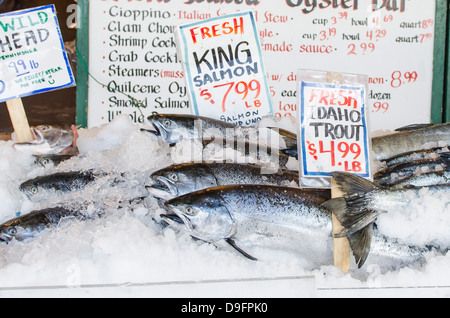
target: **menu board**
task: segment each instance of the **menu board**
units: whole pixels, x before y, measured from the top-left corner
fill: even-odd
[[[220,1],[188,0],[141,1],[135,0],[90,0],[89,49],[89,71],[91,75],[88,94],[88,127],[109,123],[117,114],[128,114],[135,123],[144,123],[147,116],[156,113],[195,113],[189,101],[185,76],[175,40],[176,26],[243,11],[253,11],[259,33],[268,84],[275,117],[298,116],[298,97],[296,92],[297,70],[308,69],[368,75],[368,106],[370,130],[392,129],[409,124],[430,122],[435,18],[435,0],[248,0]]]

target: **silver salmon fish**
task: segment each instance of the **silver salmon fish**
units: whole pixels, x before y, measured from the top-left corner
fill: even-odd
[[[439,172],[431,172],[420,174],[421,175],[412,176],[389,185],[389,189],[401,189],[417,187],[425,187],[429,186],[450,184],[450,171],[441,171]]]
[[[30,199],[49,191],[64,193],[71,191],[80,190],[90,183],[96,180],[99,175],[91,171],[74,171],[70,172],[63,172],[55,173],[50,175],[40,176],[24,182],[18,188]]]
[[[83,214],[73,210],[61,207],[55,207],[31,212],[22,216],[12,219],[0,225],[0,242],[4,242],[8,243],[14,239],[18,241],[23,241],[34,237],[45,229],[58,226],[62,219],[70,217],[82,220],[86,218]]]
[[[157,197],[164,198],[172,198],[200,190],[208,188],[226,185],[247,184],[268,184],[282,186],[286,186],[292,183],[298,186],[299,175],[297,171],[292,171],[280,170],[272,174],[263,174],[260,166],[248,164],[230,163],[221,162],[223,163],[190,163],[171,166],[155,172],[150,176],[155,183],[151,186],[147,187],[150,193]]]
[[[267,169],[267,173],[276,171],[279,169],[286,169],[289,159],[289,155],[287,155],[278,149],[271,148],[260,144],[243,141],[233,140],[232,142],[223,140],[217,140],[201,140],[203,149],[202,156],[203,161],[212,162],[221,162],[226,161],[236,163],[253,163],[264,167]],[[229,150],[234,151],[230,154]]]
[[[450,146],[450,123],[443,123],[445,124],[428,125],[415,129],[410,127],[406,130],[402,130],[396,133],[378,137],[372,139],[372,149],[375,155],[375,159],[382,161],[405,153],[438,147]]]
[[[78,155],[78,149],[76,145],[78,135],[75,125],[70,130],[62,127],[49,125],[39,125],[41,126],[31,127],[34,138],[32,142],[16,143],[12,147],[17,150],[30,152],[34,155],[38,156],[45,155],[67,155],[74,156]]]
[[[435,159],[426,159],[409,161],[397,164],[378,171],[374,174],[374,178],[375,182],[381,185],[388,186],[413,176],[422,174],[428,172],[450,171],[450,153],[446,153]]]
[[[264,139],[270,139],[274,137],[282,139],[277,141],[282,149],[289,149],[297,147],[297,135],[286,130],[277,128],[239,127],[234,124],[211,118],[192,115],[170,114],[156,114],[148,117],[149,122],[152,124],[155,130],[142,130],[153,134],[161,138],[170,144],[174,144],[186,139],[199,139],[203,140],[210,139],[222,139],[233,138],[239,135],[239,140],[245,140],[254,143]],[[261,131],[265,132],[264,138]]]
[[[246,257],[253,260],[264,259],[269,251],[293,253],[301,260],[304,267],[310,269],[333,264],[331,212],[321,204],[327,202],[328,192],[316,189],[307,190],[295,188],[261,185],[232,185],[206,189],[185,195],[166,202],[168,213],[160,215],[174,228],[183,231],[196,238],[213,244],[230,246]],[[426,250],[399,244],[385,236],[375,234],[371,262],[377,264],[382,259],[387,271],[415,262],[423,261]]]

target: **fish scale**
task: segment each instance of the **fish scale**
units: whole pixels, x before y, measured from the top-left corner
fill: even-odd
[[[148,121],[152,124],[155,130],[142,130],[153,134],[161,138],[170,144],[174,144],[184,139],[228,139],[235,139],[244,140],[252,142],[259,142],[263,130],[271,137],[276,136],[281,138],[278,142],[282,141],[285,145],[280,145],[280,149],[293,149],[297,147],[297,135],[283,129],[269,127],[265,128],[257,127],[241,127],[234,124],[211,118],[193,115],[169,114],[156,114],[148,117]]]
[[[187,232],[192,236],[201,240],[219,245],[225,242],[250,259],[263,259],[267,256],[287,252],[296,254],[309,270],[332,264],[332,230],[331,213],[324,206],[325,202],[330,202],[328,192],[317,189],[303,189],[264,185],[232,185],[206,189],[175,198],[166,202],[168,213],[160,215],[175,229]],[[372,252],[367,262],[379,265],[381,269],[388,270],[416,262],[424,261],[424,256],[430,249],[399,244],[395,239],[381,235],[375,231],[372,243]]]
[[[445,123],[441,124],[432,125],[417,129],[412,129],[374,138],[372,140],[372,149],[375,155],[375,159],[382,161],[404,153],[409,153],[413,150],[422,150],[425,144],[435,144],[426,148],[430,148],[439,147],[442,142],[446,145],[450,145],[450,123]]]
[[[96,174],[91,171],[73,171],[69,172],[63,172],[55,173],[50,175],[40,176],[22,183],[18,188],[31,199],[35,197],[39,194],[48,191],[54,191],[63,193],[83,189],[87,185],[95,180],[101,174]]]
[[[74,217],[78,219],[86,219],[87,217],[75,210],[61,207],[56,207],[31,212],[22,216],[9,220],[0,226],[0,241],[5,242],[10,242],[13,238],[19,241],[23,241],[33,237],[47,228],[57,226],[63,218],[70,217]]]
[[[220,162],[222,163],[190,163],[171,166],[155,172],[151,176],[154,181],[152,186],[147,187],[148,191],[157,197],[162,197],[166,198],[181,195],[211,187],[236,184],[262,184],[285,185],[292,182],[297,186],[299,178],[298,172],[281,170],[270,174],[262,174],[262,169],[260,166],[248,164],[230,163]]]

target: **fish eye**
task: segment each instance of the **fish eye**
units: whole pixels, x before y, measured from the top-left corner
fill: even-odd
[[[50,127],[46,125],[43,125],[39,126],[39,128],[41,131],[45,131],[49,130]]]
[[[175,182],[179,180],[177,179],[179,179],[177,174],[175,173],[170,173],[168,176],[168,177],[170,180]]]
[[[164,126],[169,127],[171,126],[171,121],[169,119],[165,119],[163,122]]]
[[[7,234],[13,236],[17,234],[17,231],[15,227],[11,227],[7,229]]]
[[[30,192],[33,194],[37,194],[38,192],[38,188],[36,186],[32,186],[30,189]]]
[[[194,208],[191,206],[187,206],[185,209],[185,213],[189,215],[194,215]]]

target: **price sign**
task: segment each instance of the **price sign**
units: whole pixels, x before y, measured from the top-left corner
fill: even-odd
[[[74,79],[64,47],[59,26],[53,5],[30,9],[0,15],[0,102],[75,85]]]
[[[245,12],[223,16],[181,26],[177,29],[183,63],[187,76],[187,82],[195,114],[214,118],[244,126],[250,126],[255,124],[265,116],[272,112],[272,104],[266,78],[259,40],[253,12]]]
[[[300,146],[302,150],[301,170],[303,177],[330,177],[329,173],[335,171],[342,171],[351,172],[363,177],[370,178],[371,174],[369,155],[370,143],[367,124],[366,107],[366,87],[357,82],[353,83],[331,83],[311,81],[301,81],[299,86],[300,106]]]

